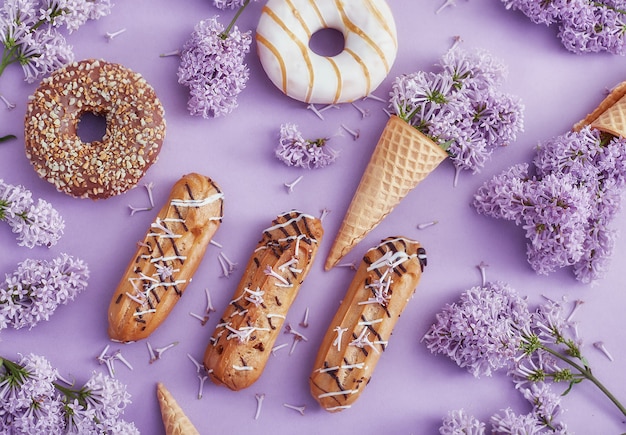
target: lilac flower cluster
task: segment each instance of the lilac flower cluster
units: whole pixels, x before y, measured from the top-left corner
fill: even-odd
[[[0,331],[10,326],[16,329],[27,327],[32,328],[38,323],[49,319],[59,305],[68,303],[87,287],[89,272],[85,262],[65,254],[63,254],[51,261],[45,261],[28,259],[19,264],[17,270],[11,274],[6,274],[4,282],[0,282]]]
[[[518,164],[487,181],[475,194],[473,204],[478,212],[488,216],[514,221],[526,230],[528,262],[539,274],[547,274],[561,267],[572,266],[576,278],[582,282],[589,283],[602,277],[605,271],[613,249],[616,233],[609,225],[619,209],[621,192],[626,182],[626,140],[605,135],[596,130],[587,127],[578,132],[570,132],[540,144],[534,162],[536,176],[530,176],[529,164]]]
[[[29,190],[19,185],[9,185],[0,178],[0,220],[8,223],[14,233],[18,234],[19,245],[31,248],[35,246],[50,246],[55,245],[62,235],[65,225],[64,221],[57,211],[46,201],[40,199],[35,203]]]
[[[48,73],[72,61],[74,57],[71,46],[67,42],[60,30],[64,26],[70,33],[76,30],[88,20],[95,20],[109,14],[112,6],[110,0],[5,0],[0,9],[0,41],[4,47],[0,67],[0,75],[9,64],[18,63],[22,66],[26,81],[31,82]]]
[[[519,330],[526,329],[530,323],[530,313],[525,300],[513,289],[507,285],[499,283],[493,283],[486,287],[474,287],[462,293],[458,302],[446,306],[441,313],[436,314],[436,321],[422,339],[431,352],[444,354],[456,362],[459,367],[465,368],[476,377],[491,376],[492,372],[507,366],[517,354],[521,345],[521,334],[511,334],[511,329]]]
[[[286,123],[281,125],[278,145],[275,150],[276,157],[288,166],[295,166],[309,169],[324,167],[334,162],[339,153],[327,145],[328,138],[320,138],[313,140],[305,139],[299,130],[297,125],[290,123]]]
[[[622,414],[626,416],[626,409],[593,374],[586,360],[581,353],[582,343],[571,320],[571,314],[566,317],[563,304],[549,300],[531,312],[525,300],[511,287],[502,283],[487,283],[480,287],[475,287],[462,293],[458,302],[447,304],[422,339],[431,352],[445,355],[477,377],[484,375],[490,376],[494,370],[507,369],[515,385],[532,406],[532,411],[524,415],[516,415],[509,409],[502,415],[496,414],[491,420],[494,433],[567,433],[567,428],[559,419],[563,411],[560,402],[562,396],[571,390],[575,384],[588,380],[598,387],[618,408]],[[467,428],[468,433],[480,433],[484,429],[474,418],[455,411],[449,415],[441,429],[442,434],[464,433],[458,428]],[[564,383],[569,386],[562,395],[553,393],[551,386],[557,383]]]
[[[540,424],[536,417],[532,413],[517,415],[511,408],[507,408],[498,413],[490,417],[491,430],[489,433],[496,435],[525,434],[523,435],[558,434],[567,434],[566,428],[560,426],[553,429],[547,429],[544,425]],[[443,420],[439,432],[442,435],[484,435],[487,433],[485,424],[473,416],[469,415],[462,409],[460,410],[450,411],[447,416]]]
[[[188,101],[187,108],[192,115],[200,115],[206,118],[223,116],[228,114],[237,107],[237,98],[246,86],[249,76],[249,69],[244,62],[245,56],[249,51],[252,39],[249,31],[243,33],[235,26],[230,26],[226,30],[218,21],[216,16],[202,21],[196,25],[191,37],[184,45],[181,55],[181,59],[178,71],[178,82],[188,87],[190,96]]]
[[[247,5],[250,1],[251,0],[213,0],[214,5],[218,8],[221,9],[237,9],[242,8]]]
[[[626,23],[626,0],[600,0],[596,1],[582,0],[560,0],[546,1],[524,0],[502,0],[507,9],[519,10],[535,23],[558,26],[558,36],[565,47],[570,51],[577,53],[597,52],[606,51],[610,53],[624,55],[626,51],[625,27]]]
[[[58,372],[45,357],[30,354],[15,362],[0,358],[0,432],[11,435],[40,433],[51,434],[140,434],[132,422],[124,421],[121,417],[126,407],[130,402],[130,396],[126,391],[126,387],[116,379],[95,372],[82,388],[75,389],[70,386],[66,387],[60,383]]]
[[[449,411],[448,414],[443,420],[442,425],[439,430],[440,435],[485,435],[485,424],[474,417],[466,413],[464,409]]]
[[[441,59],[441,71],[436,73],[422,71],[396,77],[390,95],[390,111],[431,138],[447,151],[457,170],[470,170],[478,172],[495,149],[515,141],[517,132],[523,129],[523,107],[519,99],[499,90],[506,73],[505,67],[484,51],[469,52],[456,47],[447,52]]]

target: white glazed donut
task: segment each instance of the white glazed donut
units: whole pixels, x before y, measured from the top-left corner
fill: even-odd
[[[354,101],[371,93],[388,75],[397,53],[397,38],[395,22],[390,9],[385,0],[269,0],[263,9],[257,28],[257,49],[261,63],[270,80],[289,97],[308,103],[338,103]],[[345,45],[343,52],[331,57],[321,56],[310,49],[309,44],[312,35],[327,27],[343,33]]]

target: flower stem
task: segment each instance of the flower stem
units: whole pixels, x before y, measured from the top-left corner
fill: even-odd
[[[0,63],[0,76],[2,75],[7,66],[17,61],[18,59],[16,55],[16,47],[9,48],[5,47],[3,51],[2,57]]]
[[[3,136],[0,137],[0,143],[8,141],[14,139],[16,139],[16,136],[11,134]],[[1,71],[0,73],[1,75]]]
[[[248,5],[250,2],[250,0],[246,0],[243,4],[238,10],[231,21],[227,27],[221,34],[221,38],[225,40],[227,38],[235,23],[244,10]]]
[[[570,358],[542,344],[538,347],[547,352],[578,370],[583,377],[590,381],[600,389],[617,407],[624,416],[626,416],[626,409],[614,395],[593,375],[590,368],[582,366]]]

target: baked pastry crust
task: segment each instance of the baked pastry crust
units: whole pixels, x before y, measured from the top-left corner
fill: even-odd
[[[364,257],[348,290],[328,328],[318,352],[309,381],[311,393],[324,409],[330,412],[335,412],[350,408],[368,383],[379,359],[386,348],[393,329],[399,317],[415,291],[426,263],[426,253],[419,243],[402,237],[387,238],[378,246],[369,250]]]
[[[263,371],[277,337],[283,325],[288,311],[313,263],[323,232],[321,221],[317,218],[295,211],[278,216],[273,222],[272,226],[263,231],[263,235],[252,255],[232,299],[220,319],[204,355],[204,365],[214,383],[224,385],[233,390],[247,388],[259,378]]]
[[[108,313],[109,326],[108,333],[112,340],[124,342],[136,341],[148,337],[167,317],[184,292],[205,253],[207,246],[220,225],[223,215],[223,194],[218,185],[209,178],[199,174],[193,173],[183,176],[172,188],[168,200],[158,214],[130,261],[111,300]]]

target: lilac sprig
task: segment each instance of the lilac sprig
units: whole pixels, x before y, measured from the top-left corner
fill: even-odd
[[[516,291],[506,284],[491,283],[486,287],[474,287],[462,293],[458,301],[451,304],[447,304],[442,311],[436,315],[436,321],[429,329],[422,339],[431,352],[443,354],[449,357],[460,367],[466,369],[476,377],[491,376],[493,372],[508,366],[518,353],[523,340],[519,333],[511,334],[512,330],[518,331],[527,329],[530,324],[531,316],[526,302]]]
[[[466,413],[464,409],[449,411],[447,416],[442,420],[442,425],[439,429],[439,433],[442,435],[485,435],[485,424],[474,417]]]
[[[15,63],[21,65],[27,82],[32,82],[52,71],[74,60],[72,49],[61,32],[63,27],[70,33],[76,30],[88,20],[96,20],[109,14],[112,6],[110,0],[6,0],[0,9],[0,41],[4,47],[0,64],[0,76],[8,65]]]
[[[189,112],[193,115],[202,115],[205,119],[227,115],[238,106],[237,97],[245,89],[249,76],[249,69],[244,62],[246,54],[250,51],[252,39],[250,31],[242,32],[234,25],[237,19],[251,1],[245,0],[228,26],[224,28],[215,17],[204,20],[197,24],[190,38],[184,45],[178,71],[178,82],[188,87],[190,96],[187,105]]]
[[[87,287],[87,281],[89,277],[89,271],[86,264],[82,260],[63,254],[51,261],[28,259],[19,264],[16,270],[11,274],[6,274],[4,282],[0,282],[0,331],[10,326],[16,329],[27,327],[32,328],[40,322],[48,320],[59,305],[66,304],[72,300]]]
[[[294,166],[308,169],[315,168],[322,168],[334,162],[339,153],[327,145],[329,138],[305,139],[299,130],[297,125],[290,123],[283,123],[280,129],[279,142],[275,150],[276,157],[288,166]]]
[[[491,426],[490,434],[495,435],[526,434],[524,435],[555,434],[566,434],[567,430],[565,426],[561,425],[557,427],[547,429],[540,421],[533,412],[526,414],[517,414],[509,407],[490,417],[489,421]],[[487,432],[485,423],[470,415],[462,409],[452,411],[443,419],[442,425],[439,429],[440,435],[485,435]]]
[[[473,204],[478,212],[487,216],[513,221],[526,231],[528,260],[532,268],[540,274],[547,274],[563,267],[571,266],[577,279],[585,283],[592,282],[604,276],[613,248],[617,232],[609,226],[620,207],[622,190],[626,184],[626,139],[608,136],[586,126],[578,132],[570,132],[540,144],[534,162],[536,175],[531,176],[528,164],[516,164],[483,184],[475,194]]]
[[[626,39],[624,28],[626,21],[626,2],[622,0],[601,0],[595,1],[575,0],[538,1],[532,0],[502,0],[507,9],[518,10],[528,17],[532,22],[549,26],[554,25],[558,27],[558,37],[566,49],[577,54],[604,51],[614,54],[624,55],[626,51]]]
[[[0,178],[0,220],[8,223],[14,233],[18,235],[19,245],[31,248],[35,246],[54,246],[62,236],[65,225],[63,218],[47,201],[40,199],[35,203],[32,197],[32,192],[20,185],[9,185]]]
[[[245,4],[249,2],[251,0],[213,0],[214,5],[218,8],[223,10],[228,9],[236,9],[241,8],[246,5]],[[257,0],[252,0],[255,1]]]
[[[441,59],[439,72],[418,72],[402,75],[395,79],[390,94],[390,111],[431,138],[447,152],[458,171],[464,170],[479,171],[495,149],[512,143],[516,138],[516,134],[523,129],[523,106],[518,98],[500,91],[499,88],[506,75],[506,67],[484,51],[475,51],[469,52],[456,47],[447,52]]]
[[[549,385],[564,383],[568,386],[562,395],[566,394],[577,384],[586,380],[593,384],[616,405],[622,415],[626,416],[626,409],[614,395],[596,378],[581,351],[582,344],[574,326],[566,316],[563,305],[550,300],[531,311],[524,299],[511,287],[502,283],[487,283],[486,285],[472,288],[463,292],[457,302],[447,304],[422,339],[430,351],[448,356],[460,367],[465,368],[476,377],[483,375],[489,376],[497,369],[507,369],[517,388],[533,406],[532,417],[540,426],[556,432],[566,427],[557,420],[562,412],[558,395],[551,392]],[[507,415],[500,421],[508,421]]]
[[[111,377],[95,372],[82,387],[64,386],[60,380],[58,372],[45,357],[33,354],[22,357],[16,362],[0,357],[0,432],[12,434],[52,433],[83,434],[91,433],[108,434],[140,434],[134,424],[123,420],[122,415],[126,407],[130,402],[130,396],[126,391],[126,386]]]

